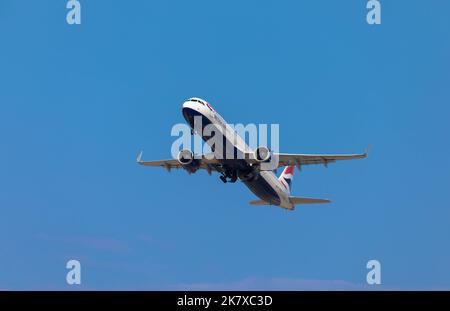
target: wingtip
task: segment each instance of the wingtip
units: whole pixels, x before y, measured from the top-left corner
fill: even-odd
[[[141,150],[138,155],[137,160],[136,158],[137,163],[141,164],[143,162],[142,159],[143,154],[143,150]]]
[[[365,149],[364,156],[367,157],[368,157],[369,153],[370,149],[371,151],[372,145],[370,145]]]

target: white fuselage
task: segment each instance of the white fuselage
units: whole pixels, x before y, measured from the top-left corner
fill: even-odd
[[[242,155],[253,151],[228,123],[212,108],[210,104],[203,100],[198,98],[193,98],[183,102],[183,114],[192,129],[195,130],[192,117],[198,116],[202,119],[204,123],[214,123],[216,129],[223,137],[227,144],[215,144],[214,147],[210,145],[213,150],[215,157],[221,161],[226,166],[230,166],[239,170],[244,168],[251,169],[251,166],[241,157],[230,159],[226,157],[229,148],[226,146],[232,146]],[[283,185],[272,171],[258,171],[257,177],[252,180],[245,180],[239,177],[247,186],[254,193],[263,200],[267,201],[273,204],[289,209],[293,209],[293,205],[289,200],[289,191]],[[208,144],[208,141],[203,134],[202,137]]]

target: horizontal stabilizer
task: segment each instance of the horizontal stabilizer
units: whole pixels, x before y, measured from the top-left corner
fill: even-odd
[[[272,205],[268,202],[263,200],[254,200],[249,202],[251,203],[249,204],[254,205],[260,206],[265,205]]]
[[[325,203],[329,203],[332,201],[325,199],[310,198],[302,197],[296,197],[292,196],[290,197],[289,198],[290,202],[295,205],[296,204],[308,204]]]

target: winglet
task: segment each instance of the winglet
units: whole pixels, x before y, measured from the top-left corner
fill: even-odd
[[[372,146],[373,145],[369,145],[365,150],[364,154],[366,158],[367,156],[368,158],[369,151],[371,150]]]
[[[143,161],[142,160],[143,152],[142,149],[138,155],[137,159],[137,163],[141,164]]]

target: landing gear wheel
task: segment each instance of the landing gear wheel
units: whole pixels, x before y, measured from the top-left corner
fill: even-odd
[[[224,176],[220,176],[220,178],[223,183],[227,183],[227,178]]]
[[[237,172],[233,172],[232,176],[231,176],[229,181],[232,183],[235,183],[237,181],[238,175],[237,177]]]

